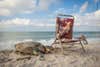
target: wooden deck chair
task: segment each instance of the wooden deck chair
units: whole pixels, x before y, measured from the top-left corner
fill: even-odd
[[[85,52],[84,46],[82,45],[87,44],[87,41],[85,36],[83,34],[82,36],[77,38],[78,39],[73,39],[73,29],[74,21],[74,17],[71,15],[61,15],[57,17],[56,20],[56,33],[55,37],[56,35],[54,43],[51,45],[58,44],[61,46],[62,53],[63,51],[62,43],[70,43],[79,42],[84,52]],[[83,43],[82,44],[82,42],[83,42]]]

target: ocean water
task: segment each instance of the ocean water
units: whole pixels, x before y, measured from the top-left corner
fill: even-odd
[[[36,41],[42,43],[44,45],[51,45],[53,43],[55,36],[55,32],[0,32],[0,50],[7,49],[14,49],[14,45],[17,43],[27,41]],[[87,37],[88,41],[94,41],[92,40],[99,41],[100,41],[100,32],[74,32],[73,35],[73,37],[77,37],[81,35],[82,34],[83,34]]]

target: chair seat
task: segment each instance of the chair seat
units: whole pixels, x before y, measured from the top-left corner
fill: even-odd
[[[70,40],[66,41],[62,41],[62,43],[67,43],[78,42],[80,40]]]
[[[68,41],[68,39],[64,41],[61,41],[61,43],[68,43],[79,42],[81,40],[77,39],[69,39]],[[59,41],[56,41],[55,44],[59,43]]]

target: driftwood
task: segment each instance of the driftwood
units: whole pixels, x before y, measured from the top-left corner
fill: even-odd
[[[31,59],[31,56],[26,56],[28,57],[23,57],[15,59],[18,60],[16,61],[27,59]]]
[[[54,49],[50,46],[45,46],[38,42],[22,42],[15,45],[16,52],[20,52],[22,54],[29,54],[38,55],[42,53],[42,54],[49,53]]]
[[[26,54],[32,54],[33,53],[33,49],[39,47],[37,46],[43,45],[41,43],[37,42],[22,42],[15,45],[15,47],[16,51],[19,52]]]

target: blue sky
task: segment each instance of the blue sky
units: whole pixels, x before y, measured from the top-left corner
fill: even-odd
[[[100,16],[100,0],[0,0],[0,31],[54,31],[55,29],[55,22],[57,14],[61,13],[64,14],[70,14],[75,16],[75,22],[74,31],[100,31],[100,18],[99,20]],[[98,3],[98,7],[97,5]]]

